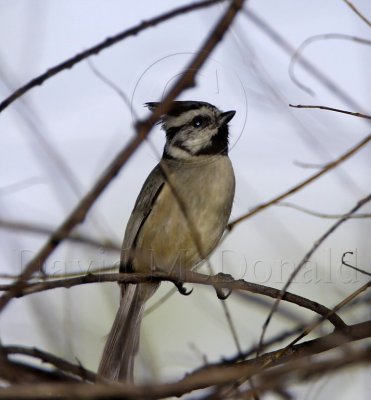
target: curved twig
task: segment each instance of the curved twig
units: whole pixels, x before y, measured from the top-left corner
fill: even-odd
[[[362,269],[352,265],[346,262],[345,259],[346,255],[350,254],[352,255],[354,254],[353,251],[349,251],[344,253],[343,253],[341,261],[343,266],[344,265],[347,266],[347,267],[352,269],[365,275],[370,276],[371,276],[371,273],[366,271]]]
[[[344,34],[331,33],[329,34],[325,34],[315,35],[310,37],[303,41],[292,56],[290,61],[289,68],[289,75],[294,84],[295,84],[304,91],[313,96],[315,94],[313,90],[301,83],[294,73],[294,66],[297,60],[300,58],[303,51],[308,45],[316,41],[329,40],[335,39],[352,41],[358,43],[367,45],[371,45],[371,40],[366,39]]]

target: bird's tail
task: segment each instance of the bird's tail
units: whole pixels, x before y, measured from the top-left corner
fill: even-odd
[[[132,284],[125,285],[122,295],[119,308],[104,348],[98,371],[98,376],[115,381],[129,381],[133,379],[134,359],[138,350],[140,329],[141,322],[143,315],[146,300],[151,296],[157,288],[157,284],[151,284],[145,283],[136,285]]]

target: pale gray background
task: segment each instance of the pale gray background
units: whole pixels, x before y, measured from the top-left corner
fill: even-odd
[[[250,208],[286,190],[315,172],[294,165],[294,161],[323,164],[336,158],[370,132],[370,124],[365,120],[323,111],[290,109],[287,103],[318,104],[370,113],[371,47],[337,40],[317,42],[307,48],[305,56],[349,95],[360,107],[354,110],[297,65],[297,75],[316,92],[315,98],[295,87],[288,75],[289,57],[246,17],[241,14],[232,29],[198,76],[197,87],[182,94],[181,99],[205,100],[225,110],[236,109],[237,113],[231,124],[231,155],[238,183],[232,218],[240,216]],[[115,93],[94,75],[87,63],[83,62],[34,89],[0,115],[0,218],[56,227],[92,185],[100,173],[133,134],[131,111]],[[172,1],[21,0],[0,0],[0,98],[5,98],[11,91],[48,68],[122,30],[180,4]],[[36,346],[74,361],[76,357],[87,368],[96,369],[102,347],[117,308],[119,291],[115,283],[56,290],[12,302],[2,316],[0,331],[2,343]],[[137,376],[150,379],[176,379],[202,363],[202,354],[215,361],[236,351],[222,308],[212,289],[196,286],[190,298],[176,295],[145,319],[142,331],[141,357],[138,364]],[[142,106],[144,102],[160,100],[169,85],[184,68],[223,10],[222,5],[175,19],[116,45],[91,59],[95,66],[125,92],[135,113],[142,117],[148,112]],[[237,226],[211,258],[213,266],[237,277],[280,288],[294,266],[333,221],[313,217],[288,208],[274,207]],[[346,223],[319,249],[312,261],[291,286],[291,290],[331,307],[366,281],[361,275],[340,268],[340,258],[344,251],[356,251],[358,266],[370,269],[370,222],[353,220]],[[296,48],[309,36],[324,33],[343,33],[370,38],[370,29],[341,0],[281,1],[249,1],[249,7]],[[164,141],[164,134],[156,126],[149,139],[156,149],[145,143],[100,198],[78,232],[120,243],[135,199],[146,176],[159,159]],[[288,200],[305,207],[327,213],[345,213],[370,190],[370,147]],[[369,370],[353,368],[335,376],[319,379],[310,386],[296,386],[294,392],[300,398],[366,398],[370,390]],[[118,261],[118,255],[83,246],[63,245],[47,260],[46,270],[50,273],[68,273],[100,267]],[[45,241],[45,237],[0,230],[1,242],[1,273],[17,273]],[[257,342],[267,309],[233,295],[228,301],[243,349]],[[309,320],[314,316],[295,307],[284,306],[297,320],[276,315],[268,331],[268,337],[303,320]],[[371,315],[366,306],[343,315],[349,323],[363,320]],[[68,166],[73,182],[67,179],[50,150],[46,151],[45,141]],[[355,0],[354,4],[371,18],[371,2],[364,0]],[[172,287],[164,283],[152,303]]]

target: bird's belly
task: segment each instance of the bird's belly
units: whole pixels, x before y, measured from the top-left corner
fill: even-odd
[[[217,244],[228,222],[234,194],[234,178],[232,169],[223,169],[221,174],[208,174],[203,165],[203,168],[179,175],[175,183],[171,182],[172,189],[169,184],[165,184],[157,199],[155,204],[142,229],[136,244],[136,270],[160,269],[170,272],[176,270],[189,269],[208,256]]]

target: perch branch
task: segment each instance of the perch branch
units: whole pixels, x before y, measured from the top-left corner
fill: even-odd
[[[108,282],[131,283],[137,284],[142,282],[165,281],[171,282],[175,284],[184,283],[189,283],[213,286],[215,289],[242,290],[270,297],[274,299],[279,298],[281,290],[266,286],[241,280],[231,280],[230,277],[224,277],[220,275],[206,275],[195,272],[188,272],[184,273],[180,276],[175,274],[171,275],[163,272],[156,272],[151,274],[145,273],[120,273],[98,274],[89,274],[72,278],[47,281],[32,283],[28,283],[23,286],[22,290],[17,293],[16,297],[22,297],[27,295],[57,288],[70,288],[78,285],[95,283]],[[285,292],[282,299],[289,302],[310,310],[322,316],[327,315],[331,310],[320,304],[298,295],[289,292]],[[338,315],[331,315],[328,320],[337,328],[342,329],[347,326]],[[0,285],[0,290],[5,291],[12,290],[12,285]]]

